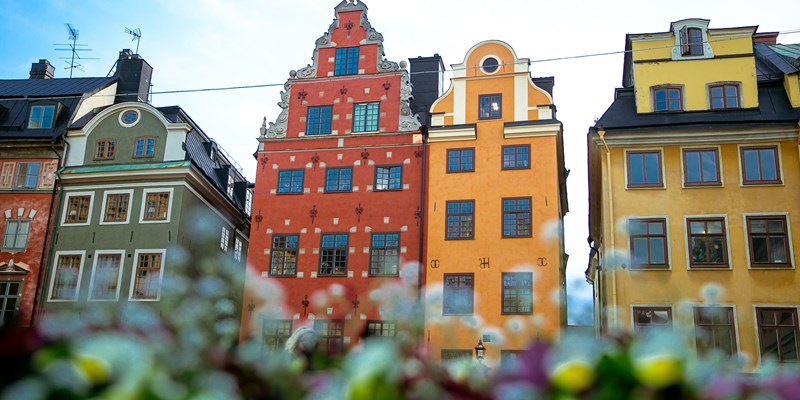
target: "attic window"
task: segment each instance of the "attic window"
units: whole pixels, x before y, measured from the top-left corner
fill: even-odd
[[[685,27],[680,29],[680,35],[681,55],[686,56],[703,56],[703,39],[702,30],[699,28]]]
[[[497,58],[489,56],[482,61],[481,66],[482,71],[486,74],[493,74],[498,70],[499,66],[499,62]]]
[[[47,105],[45,106],[32,106],[31,108],[28,126],[29,129],[48,129],[52,128],[55,114],[55,105]]]

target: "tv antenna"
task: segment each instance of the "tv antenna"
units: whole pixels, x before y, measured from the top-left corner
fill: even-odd
[[[73,70],[77,69],[84,72],[83,66],[75,60],[79,60],[98,59],[96,58],[81,57],[79,52],[84,51],[90,51],[93,49],[83,48],[78,48],[81,46],[89,46],[85,44],[78,44],[77,40],[79,36],[79,30],[74,27],[71,23],[64,23],[69,35],[68,39],[72,43],[62,44],[54,44],[57,46],[67,46],[70,48],[57,48],[56,51],[71,51],[71,57],[58,57],[61,59],[68,59],[71,61],[65,61],[69,67],[64,68],[70,70],[70,78],[72,78]]]
[[[125,29],[125,33],[132,35],[133,37],[132,41],[136,41],[137,43],[136,50],[135,54],[138,54],[139,43],[142,35],[140,28],[130,29],[126,27]]]

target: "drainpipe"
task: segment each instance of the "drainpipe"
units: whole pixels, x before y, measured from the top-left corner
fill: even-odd
[[[423,248],[424,244],[425,224],[426,209],[425,204],[426,182],[425,178],[426,174],[426,160],[427,154],[426,150],[427,142],[426,138],[427,132],[422,136],[421,152],[422,150],[421,159],[422,159],[421,176],[420,204],[419,225],[419,263],[418,276],[417,299],[417,305],[420,310],[420,324],[419,331],[417,335],[417,348],[421,347],[422,343],[422,336],[425,331],[425,305],[423,299],[423,273],[425,266],[424,252]]]
[[[51,150],[55,153],[58,158],[58,165],[55,173],[56,177],[53,187],[48,218],[44,238],[42,255],[40,261],[37,279],[36,291],[34,299],[31,320],[31,326],[35,327],[39,319],[44,300],[44,290],[42,286],[46,275],[49,270],[47,267],[47,260],[49,259],[48,238],[47,232],[51,232],[50,239],[54,238],[56,230],[53,221],[53,217],[58,215],[61,207],[61,198],[63,194],[63,186],[61,180],[60,174],[69,145],[67,141],[62,137],[64,145],[64,156],[58,153],[57,149],[51,144]],[[58,204],[58,209],[54,211],[55,204]],[[55,202],[58,195],[59,201]],[[51,231],[51,224],[53,227]]]
[[[606,154],[606,176],[609,183],[607,195],[608,205],[609,219],[612,228],[609,236],[610,242],[610,247],[612,251],[616,251],[615,238],[615,221],[613,195],[613,182],[611,178],[611,155],[610,150],[604,137],[606,132],[601,129],[597,133],[604,146]],[[617,285],[616,281],[617,269],[617,265],[611,265],[611,285],[613,308],[610,314],[610,326],[615,328],[619,327]]]

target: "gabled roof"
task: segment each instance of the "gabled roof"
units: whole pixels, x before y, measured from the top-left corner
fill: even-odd
[[[91,94],[109,85],[118,79],[115,77],[89,77],[87,78],[34,79],[0,80],[0,99],[32,97],[51,97],[60,96],[81,95],[87,93]]]

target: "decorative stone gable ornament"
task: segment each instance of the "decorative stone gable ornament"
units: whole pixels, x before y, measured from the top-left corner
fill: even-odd
[[[269,121],[269,127],[266,129],[266,117],[261,129],[261,137],[276,138],[282,138],[286,136],[287,129],[289,101],[291,90],[291,85],[292,79],[294,79],[296,75],[296,71],[290,71],[290,78],[285,82],[284,87],[285,91],[280,91],[281,101],[277,105],[282,109],[275,123]]]

